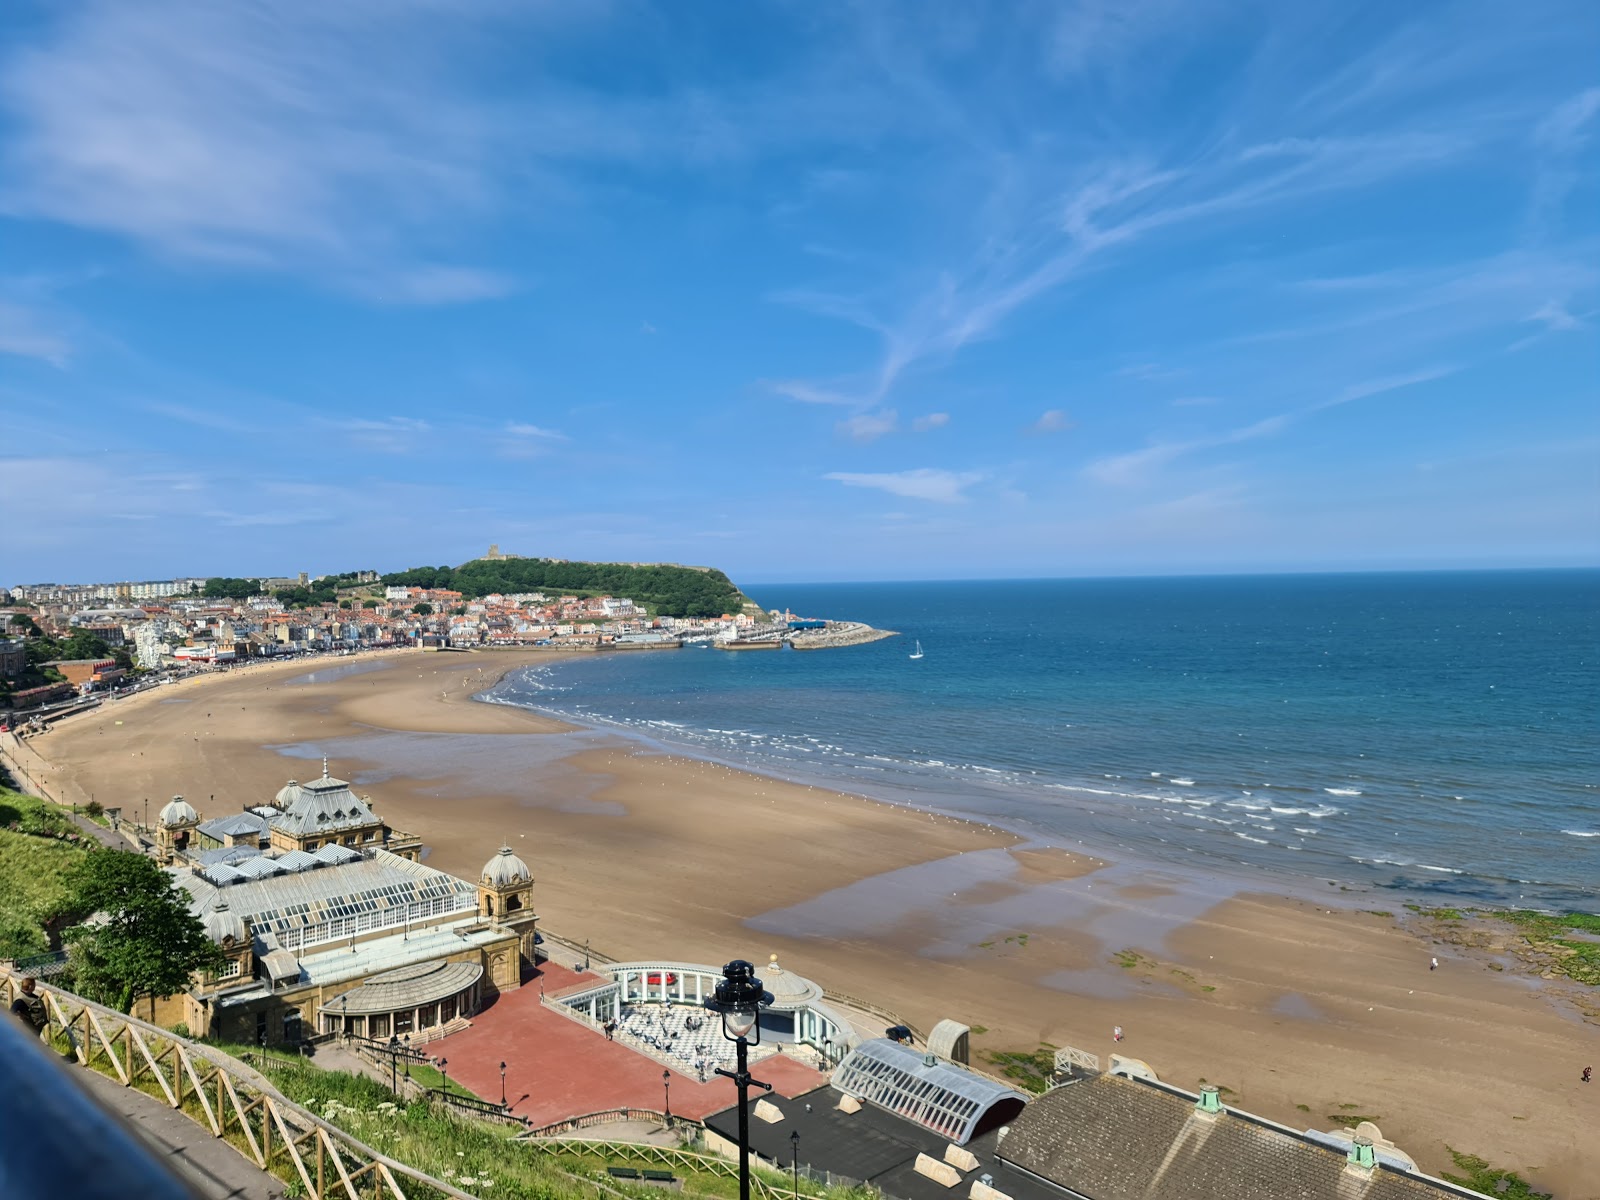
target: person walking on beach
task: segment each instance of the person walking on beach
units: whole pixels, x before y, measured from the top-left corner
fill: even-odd
[[[1592,1066],[1586,1066],[1583,1070],[1581,1076],[1581,1082],[1588,1083],[1592,1081]]]
[[[1116,1042],[1123,1040],[1123,1031],[1121,1025],[1114,1026],[1113,1039]]]
[[[1430,971],[1436,970],[1439,964],[1437,957],[1432,957],[1430,963]]]

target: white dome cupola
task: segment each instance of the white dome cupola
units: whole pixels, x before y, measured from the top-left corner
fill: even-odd
[[[503,845],[499,852],[485,864],[480,880],[484,886],[499,889],[532,883],[531,871],[525,862],[513,852],[509,845]]]
[[[165,826],[176,826],[194,824],[199,820],[196,810],[180,796],[174,796],[158,813],[158,822]]]
[[[205,917],[204,922],[207,935],[214,943],[221,945],[230,940],[237,944],[245,942],[249,937],[248,926],[242,917],[229,911],[227,903],[220,903]]]

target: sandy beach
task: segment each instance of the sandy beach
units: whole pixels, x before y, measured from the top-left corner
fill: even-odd
[[[320,773],[322,754],[392,825],[424,835],[431,864],[472,879],[504,839],[533,866],[543,926],[620,958],[653,956],[717,963],[738,955],[763,962],[769,953],[828,988],[874,999],[925,1029],[944,1016],[973,1025],[975,1051],[1071,1045],[1107,1056],[1114,1024],[1127,1034],[1116,1051],[1146,1060],[1163,1078],[1190,1089],[1203,1080],[1226,1087],[1225,1100],[1297,1128],[1331,1128],[1342,1115],[1369,1117],[1429,1172],[1451,1169],[1446,1145],[1516,1169],[1564,1200],[1600,1200],[1592,1130],[1600,1126],[1600,1088],[1579,1083],[1582,1066],[1600,1063],[1600,1031],[1544,986],[1431,943],[1341,896],[1292,898],[1245,892],[1216,880],[1021,843],[1009,832],[658,752],[641,744],[470,698],[511,669],[548,653],[425,654],[407,651],[352,660],[264,665],[167,686],[67,721],[27,745],[60,799],[122,806],[131,816],[181,793],[208,819],[269,799],[289,779]],[[1367,897],[1369,909],[1394,908],[1393,898]]]

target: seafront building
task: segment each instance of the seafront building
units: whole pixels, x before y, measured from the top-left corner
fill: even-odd
[[[155,832],[156,852],[227,959],[224,970],[196,980],[183,994],[139,999],[134,1014],[170,1027],[180,1023],[197,1035],[262,1044],[300,1041],[315,1033],[425,1042],[457,1028],[493,996],[520,988],[538,940],[531,870],[506,846],[489,859],[475,884],[422,864],[420,838],[390,828],[346,782],[329,776],[325,763],[321,779],[287,784],[271,802],[248,807],[241,813],[206,819],[179,796],[161,809]]]

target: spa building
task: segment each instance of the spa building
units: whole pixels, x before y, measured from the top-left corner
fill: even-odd
[[[397,1036],[416,1045],[450,1033],[498,992],[517,989],[533,961],[538,938],[531,869],[506,845],[488,860],[474,883],[422,864],[419,839],[390,829],[346,782],[329,776],[325,764],[322,778],[306,784],[291,781],[272,802],[208,822],[179,796],[162,808],[156,830],[157,854],[228,961],[219,973],[196,981],[182,995],[138,1000],[135,1014],[171,1027],[182,1022],[194,1035],[261,1044],[296,1042],[316,1034],[346,1034],[384,1040]]]

